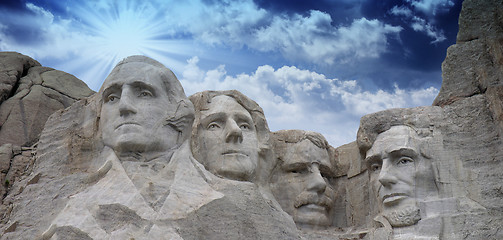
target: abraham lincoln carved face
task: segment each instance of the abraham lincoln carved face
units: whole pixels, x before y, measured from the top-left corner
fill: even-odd
[[[421,145],[424,140],[420,137],[414,129],[408,126],[401,125],[392,127],[388,130],[378,135],[371,148],[367,151],[366,158],[367,165],[370,172],[370,181],[381,212],[388,220],[392,226],[396,227],[412,225],[416,223],[421,219],[417,201],[436,193],[434,181],[434,176],[431,161],[423,149]]]

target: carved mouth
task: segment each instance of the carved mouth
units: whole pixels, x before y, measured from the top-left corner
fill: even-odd
[[[298,208],[303,208],[311,212],[316,212],[325,213],[327,211],[327,207],[325,206],[313,203],[310,203],[299,206]]]
[[[232,150],[228,150],[223,153],[221,154],[224,155],[234,155],[247,156],[249,155],[243,152],[244,151]]]
[[[138,123],[134,122],[124,122],[120,124],[114,129],[117,129],[121,127],[121,126],[128,125],[140,125]]]
[[[396,203],[397,202],[408,197],[408,195],[404,193],[391,193],[393,194],[388,194],[383,197],[382,202],[387,205]]]
[[[305,198],[301,198],[297,199],[294,203],[294,207],[297,208],[305,207],[310,208],[317,208],[325,210],[325,209],[329,209],[332,203],[332,202],[329,198],[325,196],[321,197],[321,198],[313,194],[312,194],[308,196],[305,196]]]

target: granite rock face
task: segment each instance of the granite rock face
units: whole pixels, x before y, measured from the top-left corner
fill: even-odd
[[[16,85],[20,78],[26,75],[28,70],[32,67],[41,66],[38,62],[24,55],[18,53],[12,52],[2,52],[0,55],[0,70],[1,68],[0,77],[0,104],[5,100],[13,95]]]
[[[12,52],[0,52],[0,155],[0,195],[3,200],[15,182],[19,180],[22,176],[30,173],[36,154],[36,144],[43,129],[45,122],[51,114],[60,109],[66,108],[78,100],[88,97],[94,93],[83,82],[71,75],[51,68],[43,67],[36,61],[31,58],[21,54]],[[12,206],[4,203],[0,207],[0,222],[3,224]]]
[[[503,2],[494,0],[465,0],[459,22],[460,28],[456,44],[449,48],[443,66],[443,85],[432,106],[385,110],[362,117],[356,141],[337,147],[330,146],[321,134],[302,130],[269,131],[264,113],[257,103],[236,90],[199,92],[187,98],[180,83],[172,72],[157,61],[141,56],[128,57],[116,66],[98,93],[93,95],[80,81],[65,73],[41,66],[36,61],[16,53],[0,53],[0,91],[3,101],[0,106],[0,141],[7,143],[0,146],[0,193],[2,197],[0,208],[0,239],[344,239],[449,239],[503,239],[503,186],[501,170],[503,166]],[[24,134],[15,137],[10,131]]]
[[[274,159],[276,163],[272,171],[270,179],[270,184],[273,195],[278,201],[284,211],[291,215],[299,228],[313,228],[325,226],[332,226],[334,217],[334,209],[336,197],[334,180],[335,176],[335,161],[331,156],[330,147],[326,140],[321,134],[313,132],[298,130],[284,130],[273,133]]]
[[[502,239],[503,235],[498,230],[502,222],[501,170],[503,166],[503,154],[501,150],[502,122],[501,112],[502,106],[502,81],[503,6],[501,1],[483,1],[465,0],[460,17],[457,43],[448,49],[446,58],[442,66],[443,76],[443,83],[439,94],[431,107],[389,110],[369,115],[362,118],[357,142],[360,148],[361,158],[369,168],[367,172],[372,176],[372,168],[379,173],[382,188],[389,184],[388,179],[383,172],[390,170],[383,164],[371,164],[379,157],[371,158],[373,143],[380,138],[386,138],[386,132],[394,127],[402,125],[430,129],[433,133],[434,144],[427,144],[433,151],[430,159],[434,164],[435,181],[439,195],[428,194],[428,201],[421,200],[416,189],[415,196],[421,219],[410,226],[396,226],[382,222],[390,220],[385,215],[386,208],[371,209],[380,205],[370,202],[380,198],[372,193],[372,186],[368,187],[370,203],[369,215],[373,217],[379,227],[369,230],[366,236],[371,239],[386,239],[390,236],[396,239],[406,239],[423,236],[429,239]],[[416,188],[425,184],[425,180],[414,179]],[[406,211],[402,211],[401,216],[407,216]],[[386,144],[393,144],[391,137]],[[390,202],[395,199],[391,198],[383,203]],[[426,216],[433,213],[434,218]],[[369,176],[370,185],[373,178]],[[417,132],[423,134],[423,129]],[[437,226],[442,226],[440,231]],[[400,135],[394,134],[395,138]]]
[[[468,226],[459,225],[455,220],[474,215],[489,214],[486,207],[480,204],[480,193],[479,182],[473,179],[474,172],[470,168],[466,168],[459,147],[451,148],[449,144],[452,140],[452,116],[446,114],[445,109],[436,106],[407,109],[392,109],[368,115],[362,118],[357,140],[363,162],[367,166],[369,185],[370,216],[374,218],[374,230],[370,230],[369,235],[370,239],[380,239],[381,235],[392,236],[397,239],[408,239],[412,237],[431,239],[460,239],[464,238],[454,229],[463,229]]]
[[[132,56],[119,63],[108,77],[99,93],[51,116],[40,138],[36,160],[30,175],[18,182],[4,201],[12,208],[8,222],[4,228],[2,239],[64,239],[69,237],[73,239],[237,239],[241,238],[258,239],[299,239],[294,222],[281,208],[269,192],[267,186],[245,181],[230,180],[216,176],[193,158],[189,143],[194,115],[194,109],[173,73],[156,61],[142,56]]]
[[[498,86],[502,84],[503,71],[502,67],[503,61],[503,4],[501,1],[493,0],[482,1],[478,0],[464,0],[459,19],[459,30],[456,44],[449,47],[447,52],[447,56],[442,65],[442,73],[443,83],[439,94],[434,101],[433,105],[441,106],[449,104],[460,99],[478,94],[485,93],[488,89]]]
[[[463,78],[444,78],[443,86],[447,85],[445,91],[441,91],[433,104],[443,106],[446,117],[451,122],[445,127],[450,136],[444,140],[444,144],[447,149],[457,152],[462,158],[463,165],[472,170],[471,181],[477,183],[478,189],[472,193],[476,201],[488,211],[484,213],[454,220],[465,224],[462,233],[465,239],[499,239],[503,237],[495,228],[501,223],[502,213],[503,195],[501,191],[502,186],[500,169],[503,169],[503,153],[501,149],[503,124],[501,115],[503,100],[503,3],[499,1],[477,1],[469,0],[463,2],[463,8],[459,19],[460,27],[456,44],[450,47],[458,56],[466,53],[475,54],[473,49],[481,50],[477,55],[480,62],[472,64],[452,58],[449,54],[444,62],[456,67],[450,72],[444,72],[444,75],[455,74],[469,70]],[[479,90],[474,91],[464,87],[467,83],[476,86]],[[455,99],[455,101],[441,101],[448,98]],[[480,227],[484,225],[488,227]]]
[[[38,62],[26,56],[17,53],[3,52],[0,55],[0,66],[2,66],[0,76],[0,145],[8,143],[20,146],[30,146],[36,142],[44,126],[46,120],[54,111],[68,107],[76,101],[92,95],[94,92],[87,87],[87,85],[72,75],[50,68],[40,66]]]

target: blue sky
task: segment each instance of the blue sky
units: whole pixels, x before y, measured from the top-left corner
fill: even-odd
[[[441,86],[441,64],[445,57],[447,47],[455,43],[462,0],[318,0],[314,1],[288,0],[242,0],[126,1],[92,0],[88,1],[68,0],[41,1],[3,0],[0,4],[0,51],[16,51],[32,57],[43,65],[67,72],[86,82],[96,92],[115,64],[126,56],[140,54],[154,58],[173,70],[181,82],[187,95],[204,90],[237,89],[258,102],[264,110],[271,130],[300,129],[320,132],[336,147],[355,140],[360,117],[366,114],[389,108],[431,105]]]

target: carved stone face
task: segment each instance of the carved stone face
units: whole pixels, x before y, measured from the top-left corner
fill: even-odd
[[[302,225],[326,226],[330,224],[329,213],[333,204],[334,194],[334,190],[331,186],[329,179],[333,177],[333,172],[327,150],[318,147],[307,139],[292,145],[291,149],[288,149],[284,157],[283,162],[279,168],[276,168],[271,179],[271,189],[275,197],[285,212],[291,215],[296,223]]]
[[[432,185],[434,185],[434,176],[430,161],[420,154],[419,146],[420,140],[416,132],[411,128],[407,126],[395,126],[378,135],[371,149],[368,150],[366,159],[370,173],[370,179],[373,190],[376,195],[382,213],[386,216],[387,212],[398,216],[400,212],[410,212],[418,215],[416,210],[410,211],[411,207],[416,207],[416,201],[432,193]],[[417,216],[415,222],[408,219],[406,223],[394,223],[390,221],[392,225],[396,226],[411,225],[421,219]]]
[[[156,67],[143,63],[134,62],[124,64],[119,70],[114,72],[109,76],[104,84],[102,93],[103,103],[101,111],[100,126],[102,133],[102,137],[105,145],[112,147],[116,152],[135,152],[162,151],[173,147],[176,143],[178,133],[173,128],[165,125],[165,121],[168,114],[176,109],[176,105],[171,103],[163,84],[159,71]]]
[[[254,175],[258,161],[258,143],[256,130],[250,113],[233,98],[225,95],[214,96],[207,106],[208,109],[201,111],[201,118],[197,138],[198,143],[200,147],[199,151],[205,166],[210,172],[223,177],[231,179],[249,181]]]

